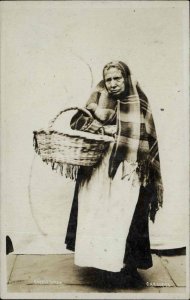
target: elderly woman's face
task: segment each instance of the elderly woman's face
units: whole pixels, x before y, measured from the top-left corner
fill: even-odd
[[[106,87],[109,93],[113,95],[120,95],[123,91],[124,93],[125,87],[125,81],[123,76],[120,70],[114,67],[112,67],[109,69],[104,71],[104,78]]]

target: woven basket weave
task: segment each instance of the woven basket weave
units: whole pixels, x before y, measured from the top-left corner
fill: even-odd
[[[75,130],[70,129],[63,132],[59,132],[52,129],[52,127],[57,118],[63,113],[70,110],[80,110],[91,118],[93,117],[88,110],[81,108],[76,107],[72,107],[63,110],[57,114],[55,118],[51,121],[49,126],[47,130],[42,129],[38,131],[34,131],[34,146],[37,153],[41,156],[42,160],[47,162],[51,162],[53,168],[55,168],[56,163],[60,165],[66,164],[70,165],[79,166],[92,166],[99,162],[112,141],[113,141],[113,138],[105,135],[94,134],[87,132]]]

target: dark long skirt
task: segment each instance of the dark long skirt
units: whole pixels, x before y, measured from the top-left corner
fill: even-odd
[[[149,231],[149,208],[150,194],[147,188],[141,186],[137,203],[132,220],[128,235],[126,238],[126,245],[124,259],[124,263],[127,265],[132,265],[138,268],[143,269],[147,269],[152,267],[152,260],[150,248]],[[77,225],[78,209],[78,194],[80,186],[80,177],[76,184],[74,195],[68,226],[65,241],[66,247],[68,250],[75,251],[75,245]]]

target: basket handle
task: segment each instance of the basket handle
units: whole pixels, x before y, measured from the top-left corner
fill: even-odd
[[[92,114],[86,109],[84,108],[74,107],[70,107],[72,108],[68,108],[61,111],[52,119],[49,123],[48,129],[50,130],[57,118],[63,113],[70,110],[76,110],[81,111],[87,115],[92,119],[93,119],[93,118]]]

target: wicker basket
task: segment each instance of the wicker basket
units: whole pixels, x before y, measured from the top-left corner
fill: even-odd
[[[58,114],[56,116],[51,122],[47,130],[34,131],[34,146],[37,153],[41,156],[42,160],[47,162],[51,162],[53,168],[55,168],[56,163],[62,166],[65,164],[77,166],[92,166],[98,163],[101,159],[109,145],[109,143],[113,141],[113,138],[105,135],[94,134],[87,132],[69,129],[68,131],[61,132],[51,129],[56,119],[63,113],[70,110],[80,110],[91,118],[93,117],[88,110],[82,108],[74,107],[65,109]]]

